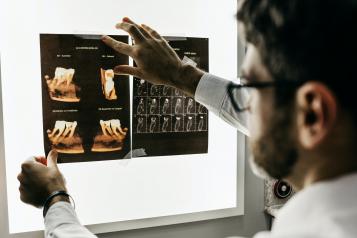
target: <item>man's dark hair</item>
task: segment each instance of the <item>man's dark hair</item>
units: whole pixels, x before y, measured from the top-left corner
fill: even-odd
[[[247,41],[255,45],[260,53],[265,64],[275,80],[314,80],[323,82],[333,91],[342,107],[353,115],[356,120],[356,107],[355,103],[357,91],[353,86],[357,69],[357,34],[356,30],[357,16],[357,0],[245,0],[242,4],[237,15],[239,21],[243,23]]]

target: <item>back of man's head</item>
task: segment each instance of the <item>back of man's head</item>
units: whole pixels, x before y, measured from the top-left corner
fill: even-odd
[[[354,96],[356,90],[353,86],[356,76],[357,36],[355,32],[357,20],[357,0],[245,0],[238,11],[238,20],[243,23],[247,41],[254,44],[259,50],[264,62],[275,80],[300,80],[304,81],[313,80],[320,81],[327,85],[335,93],[342,108],[357,120],[357,107],[353,104],[356,100]]]

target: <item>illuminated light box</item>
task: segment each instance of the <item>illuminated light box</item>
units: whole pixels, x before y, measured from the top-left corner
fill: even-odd
[[[93,53],[93,45],[73,44],[78,52],[64,52],[59,57],[52,55],[52,61],[44,58],[46,54],[41,48],[41,42],[51,36],[67,36],[86,40],[102,34],[112,35],[122,41],[131,40],[125,32],[116,30],[114,26],[122,17],[129,16],[136,21],[150,25],[163,35],[180,37],[168,40],[182,58],[187,57],[209,72],[224,77],[231,78],[237,75],[237,34],[235,14],[236,0],[228,1],[183,0],[176,3],[162,0],[146,1],[135,0],[131,1],[113,0],[96,1],[42,0],[35,1],[3,0],[0,4],[0,34],[2,117],[1,137],[0,184],[0,223],[1,237],[37,237],[42,235],[43,225],[42,211],[20,202],[17,177],[22,162],[31,155],[45,154],[63,135],[56,131],[64,130],[66,136],[73,134],[73,145],[62,142],[62,152],[76,152],[73,157],[68,153],[63,153],[59,166],[67,181],[68,190],[76,202],[76,211],[81,222],[94,232],[99,233],[187,222],[231,216],[243,215],[244,205],[244,163],[245,141],[243,136],[216,116],[208,112],[198,104],[173,89],[167,90],[171,94],[164,95],[164,86],[152,89],[152,85],[130,77],[113,77],[110,71],[115,63],[125,63],[128,59],[102,50],[104,46],[97,41],[101,54],[95,55],[89,63],[81,62],[81,54]],[[116,142],[107,141],[101,128],[120,128],[127,131],[126,137]],[[97,110],[93,120],[77,118],[83,111],[91,90],[97,99],[89,110]],[[150,136],[173,141],[155,149],[149,140]],[[195,39],[203,41],[202,45],[208,46],[208,53],[192,46]],[[81,82],[86,78],[86,70],[91,73],[88,80],[96,84],[96,89],[84,91],[92,86]],[[68,82],[69,87],[62,91],[52,86],[61,81]],[[144,112],[137,113],[141,97],[144,101]],[[67,62],[69,55],[78,58],[78,62],[71,64]],[[169,99],[170,111],[163,111],[165,99]],[[147,95],[137,94],[140,84],[146,91]],[[185,135],[192,143],[181,142],[180,135]],[[81,130],[87,127],[93,130],[83,134]],[[141,126],[139,118],[144,118]],[[141,153],[129,153],[136,150]]]

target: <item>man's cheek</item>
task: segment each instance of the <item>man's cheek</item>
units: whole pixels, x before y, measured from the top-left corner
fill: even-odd
[[[260,136],[262,132],[262,124],[264,123],[263,118],[262,112],[259,108],[259,104],[255,103],[252,103],[250,111],[247,122],[247,126],[249,130],[250,134],[251,140],[255,140],[260,137]]]

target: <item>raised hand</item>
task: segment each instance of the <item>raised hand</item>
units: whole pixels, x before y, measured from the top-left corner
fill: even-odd
[[[138,25],[128,18],[124,18],[122,22],[117,24],[115,28],[123,30],[129,33],[135,43],[133,46],[117,41],[108,36],[103,36],[102,40],[109,46],[118,52],[129,56],[133,58],[136,64],[136,67],[125,65],[119,65],[114,68],[114,73],[119,74],[132,75],[150,82],[150,83],[157,84],[166,85],[180,89],[190,96],[193,96],[198,83],[204,72],[190,65],[183,64],[178,56],[165,39],[153,29],[146,25]]]
[[[53,150],[49,154],[47,158],[41,157],[34,158],[23,163],[21,167],[21,171],[18,177],[20,184],[19,190],[21,200],[26,203],[32,205],[36,207],[42,207],[45,201],[52,192],[61,190],[66,191],[65,180],[60,171],[57,165],[57,152]]]

